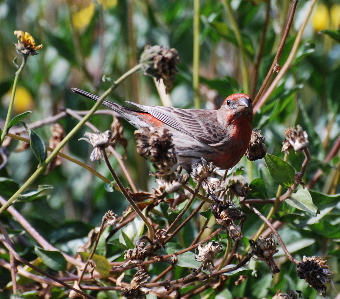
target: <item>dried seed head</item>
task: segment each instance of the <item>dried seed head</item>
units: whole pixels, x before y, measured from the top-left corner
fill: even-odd
[[[286,138],[284,142],[283,143],[282,151],[287,151],[292,147],[294,148],[295,152],[301,151],[302,150],[308,148],[309,144],[308,138],[308,134],[304,131],[303,131],[301,126],[299,125],[298,125],[296,130],[294,127],[288,128],[285,130],[285,134]]]
[[[197,247],[198,252],[195,256],[195,260],[201,262],[202,262],[202,268],[205,270],[211,270],[212,267],[214,267],[213,260],[219,252],[220,253],[223,249],[223,247],[218,243],[214,241],[212,241],[203,246],[201,244]]]
[[[181,189],[188,181],[190,177],[190,175],[186,173],[182,175],[177,174],[175,179],[170,181],[163,179],[165,178],[155,180],[158,184],[158,189],[160,192],[164,192],[169,193],[167,194],[173,193]]]
[[[123,288],[122,290],[122,294],[125,298],[138,299],[142,299],[146,298],[146,295],[149,291],[149,289],[141,287],[149,280],[150,277],[147,272],[143,269],[138,271],[137,271],[132,280],[129,288]]]
[[[245,154],[248,159],[252,161],[257,160],[262,158],[266,155],[267,149],[267,148],[264,142],[265,142],[265,138],[261,133],[261,131],[255,130],[252,131],[251,139]]]
[[[316,289],[319,294],[324,295],[326,291],[325,283],[331,281],[331,276],[332,272],[329,269],[329,267],[325,260],[321,259],[321,258],[316,256],[308,257],[304,256],[302,261],[297,266],[297,273],[300,279],[305,279],[308,284],[315,289]]]
[[[168,235],[167,231],[164,229],[158,229],[155,233],[155,237],[154,235],[155,241],[156,243],[161,245],[162,246],[164,245],[164,241],[167,239]]]
[[[200,163],[195,163],[192,168],[192,172],[190,173],[193,179],[197,182],[201,182],[212,176],[216,168],[212,162],[208,162],[202,158]]]
[[[243,223],[247,216],[240,210],[231,202],[227,202],[226,205],[219,201],[215,201],[210,209],[215,217],[216,223],[224,227],[228,230],[229,235],[234,241],[239,240],[243,238],[242,232],[242,228],[241,224]],[[240,224],[238,226],[233,222],[236,220],[240,220]]]
[[[102,133],[98,132],[94,133],[91,133],[87,132],[83,135],[86,136],[77,140],[84,140],[91,144],[94,148],[90,156],[90,161],[95,161],[99,160],[103,158],[102,153],[102,149],[104,149],[110,145],[111,145],[111,138],[112,134],[110,130],[108,130]]]
[[[116,224],[118,220],[118,215],[116,214],[111,210],[110,210],[106,212],[102,219],[102,224],[103,222],[105,226],[109,226],[110,225],[112,226]]]
[[[276,244],[273,235],[271,234],[270,236],[266,238],[262,238],[260,237],[257,241],[249,240],[250,245],[252,250],[252,254],[255,255],[258,260],[261,260],[265,262],[269,268],[272,274],[276,274],[276,273],[280,272],[280,270],[276,264],[273,258],[273,255],[278,251],[276,248]]]
[[[147,272],[143,269],[138,271],[137,271],[132,280],[130,285],[132,289],[135,289],[140,287],[148,281],[150,277]]]
[[[163,128],[159,129],[152,127],[145,127],[135,131],[135,135],[137,142],[137,152],[145,158],[149,158],[153,165],[157,170],[154,175],[162,177],[172,174],[176,170],[177,158],[172,140],[172,134],[168,130]]]
[[[223,185],[222,187],[222,183],[221,179],[214,177],[209,177],[203,181],[202,184],[203,189],[208,193],[206,194],[216,194],[220,191],[224,189]]]
[[[176,74],[178,71],[177,64],[179,63],[179,59],[178,52],[174,49],[163,48],[163,46],[154,45],[156,46],[146,46],[141,56],[140,61],[142,65],[142,69],[145,75],[153,76],[158,82],[162,78],[166,89],[166,93],[168,93],[172,90],[175,79]]]
[[[136,248],[126,250],[124,255],[124,259],[126,259],[128,264],[131,263],[139,263],[143,262],[149,251],[147,249],[147,243],[145,242],[138,242],[135,247]]]
[[[35,51],[40,50],[43,46],[42,44],[38,46],[36,46],[34,39],[28,32],[24,32],[19,30],[18,31],[14,31],[14,35],[16,35],[18,39],[18,43],[15,44],[15,47],[18,54],[21,54],[25,56],[30,56],[37,55],[40,54]]]
[[[243,176],[239,175],[235,176],[233,176],[228,178],[226,181],[226,185],[233,194],[240,197],[245,197],[248,195],[249,191],[249,186],[247,182]]]
[[[276,295],[272,298],[275,299],[298,299],[303,297],[300,296],[292,290],[288,290],[287,293],[280,293],[280,291],[278,291]]]

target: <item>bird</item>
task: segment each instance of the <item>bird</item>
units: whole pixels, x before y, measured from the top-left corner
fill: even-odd
[[[153,127],[157,129],[164,128],[168,129],[171,134],[178,162],[184,169],[190,170],[192,165],[196,163],[200,163],[203,158],[206,162],[211,162],[217,167],[224,170],[228,170],[237,164],[245,153],[248,147],[252,133],[252,124],[253,116],[252,101],[249,95],[241,93],[237,93],[228,96],[223,102],[220,108],[216,110],[196,109],[184,109],[172,107],[142,105],[132,102],[126,101],[137,108],[132,108],[126,107],[108,100],[104,100],[102,104],[107,107],[113,110],[137,129],[145,127]],[[100,100],[98,96],[83,90],[76,88],[72,88],[72,91],[94,101]]]

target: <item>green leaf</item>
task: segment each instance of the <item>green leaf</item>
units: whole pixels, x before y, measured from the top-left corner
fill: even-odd
[[[236,270],[224,273],[221,275],[230,276],[237,274],[237,273],[246,271],[250,273],[253,271],[251,269],[247,269],[243,267],[241,267],[237,269]],[[222,268],[221,270],[224,270],[235,267],[237,265],[235,264],[231,264],[227,265],[228,266]]]
[[[277,157],[273,155],[267,154],[264,158],[269,171],[273,179],[283,187],[287,188],[294,184],[295,171],[294,170],[288,163]]]
[[[28,111],[24,112],[18,115],[13,118],[12,119],[9,123],[7,129],[7,131],[13,126],[17,124],[23,120],[29,113],[33,113],[31,111]]]
[[[312,198],[308,190],[306,189],[302,189],[302,188],[297,190],[297,192],[292,194],[291,198],[287,199],[286,198],[286,203],[300,210],[302,210],[315,217],[317,214],[318,209],[317,208],[313,203]]]
[[[212,215],[211,209],[209,209],[203,212],[199,212],[201,213],[199,214],[207,219],[209,219],[213,216]]]
[[[38,256],[43,262],[46,265],[50,268],[57,271],[62,271],[66,270],[67,262],[63,255],[58,251],[53,251],[45,250],[41,248],[37,247],[35,247],[35,251]]]
[[[115,239],[117,240],[112,240],[108,241],[108,244],[112,244],[114,246],[118,247],[120,249],[125,250],[129,249],[126,245],[120,242],[118,241],[120,240]]]
[[[47,157],[46,148],[44,143],[40,136],[34,132],[34,131],[27,127],[27,125],[23,122],[21,122],[26,129],[27,133],[28,132],[30,139],[30,146],[33,152],[40,164],[45,161],[46,157]]]
[[[109,262],[106,257],[100,255],[94,254],[91,259],[92,260],[94,261],[95,265],[96,265],[95,270],[99,272],[99,274],[103,277],[107,277],[110,275],[110,271],[111,267]],[[84,260],[88,260],[89,256],[90,258],[90,253],[84,252],[78,252],[78,253],[83,259]]]
[[[261,178],[257,178],[251,182],[249,186],[250,192],[250,193],[248,197],[249,198],[268,199],[268,196],[266,187],[263,179]]]
[[[3,196],[12,196],[19,188],[19,184],[13,180],[10,179],[5,177],[0,177],[0,194]]]
[[[31,190],[24,193],[20,195],[17,199],[17,201],[22,202],[30,202],[37,199],[39,199],[43,196],[39,196],[40,194],[46,190],[54,189],[53,188],[53,187],[49,185],[40,185],[37,190]]]
[[[327,220],[325,219],[324,221],[320,221],[320,222],[309,225],[309,228],[313,231],[319,234],[328,238],[336,239],[340,238],[340,229],[339,225],[335,225]]]
[[[128,248],[133,248],[135,247],[133,243],[129,238],[124,232],[123,230],[122,232],[121,232],[126,245]]]
[[[336,29],[338,30],[321,30],[320,33],[325,34],[329,36],[333,39],[339,43],[340,43],[340,29]]]
[[[323,205],[334,202],[336,202],[336,203],[340,201],[340,194],[336,194],[332,195],[324,194],[311,190],[310,189],[310,193],[314,202],[315,202],[319,205],[317,206]]]
[[[186,252],[177,256],[178,259],[178,263],[177,261],[176,265],[187,268],[191,268],[198,269],[201,265],[201,263],[195,260],[195,254],[192,252]],[[184,249],[177,244],[172,242],[168,242],[166,246],[166,251],[168,254],[172,254]]]

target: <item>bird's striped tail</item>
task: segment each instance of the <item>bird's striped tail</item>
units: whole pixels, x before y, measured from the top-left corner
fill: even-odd
[[[71,88],[71,90],[75,93],[79,94],[96,102],[99,101],[100,97],[96,95],[78,88]],[[104,100],[102,104],[107,107],[111,109],[120,113],[119,109],[120,105],[117,104],[107,100]]]

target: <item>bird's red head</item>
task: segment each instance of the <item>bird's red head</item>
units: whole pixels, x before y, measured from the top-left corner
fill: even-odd
[[[237,93],[239,94],[233,94],[227,97],[224,101],[220,109],[224,111],[223,113],[227,113],[228,117],[235,117],[237,118],[242,116],[251,120],[252,120],[253,115],[252,108],[252,100],[251,100],[249,95],[241,93]]]

